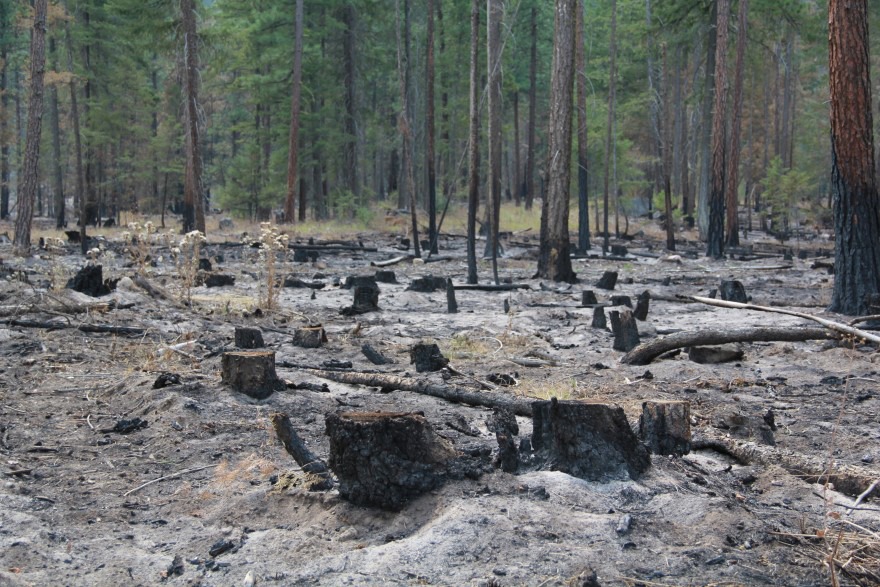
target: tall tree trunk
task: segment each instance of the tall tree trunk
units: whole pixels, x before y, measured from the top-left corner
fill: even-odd
[[[516,207],[520,207],[523,194],[522,183],[521,153],[519,99],[519,91],[515,89],[512,93],[513,121],[514,128],[513,161],[513,182],[512,180],[514,202]]]
[[[22,173],[19,182],[17,212],[13,245],[17,254],[26,255],[30,251],[31,241],[31,226],[39,178],[40,137],[43,107],[43,86],[45,59],[45,45],[47,0],[34,0],[33,25],[30,52],[30,94],[28,104],[28,117],[24,158]]]
[[[58,92],[57,84],[53,84],[50,89],[50,102],[53,157],[52,165],[53,187],[55,202],[56,229],[62,229],[66,223],[65,196],[63,186],[62,159],[61,149]],[[58,52],[55,39],[50,40],[50,49],[57,68],[58,65]]]
[[[543,206],[546,229],[540,244],[538,264],[538,274],[541,278],[573,283],[576,278],[571,266],[570,243],[568,226],[569,214],[569,197],[571,165],[573,84],[575,69],[576,23],[581,20],[574,14],[579,6],[578,0],[555,0],[555,34],[552,67],[548,145],[549,187]]]
[[[736,59],[730,145],[728,151],[728,158],[725,201],[726,205],[727,235],[726,244],[730,247],[739,245],[738,198],[738,176],[740,157],[740,142],[742,119],[745,51],[748,7],[748,0],[739,0],[738,17],[737,50]]]
[[[498,241],[501,198],[501,180],[502,132],[501,115],[502,111],[501,36],[504,6],[502,0],[488,0],[487,9],[487,70],[488,90],[489,188],[487,196],[487,234],[486,255],[491,257],[495,284],[499,283],[497,268]]]
[[[329,216],[327,202],[327,195],[325,189],[325,182],[322,171],[323,165],[320,138],[316,135],[312,142],[312,155],[313,161],[312,165],[313,181],[313,198],[314,216],[316,220],[326,220]],[[316,98],[313,102],[312,113],[318,117],[322,108],[321,101]]]
[[[587,89],[586,84],[586,57],[584,39],[584,5],[583,0],[578,0],[576,10],[576,76],[577,98],[578,176],[578,209],[579,213],[578,236],[578,251],[583,255],[590,247],[589,209],[588,190],[588,156],[586,106]]]
[[[680,209],[684,210],[687,197],[683,192],[681,184],[682,148],[684,139],[682,135],[682,130],[686,113],[686,106],[683,99],[682,91],[684,72],[686,68],[683,62],[685,58],[685,53],[681,45],[677,45],[675,51],[675,64],[672,102],[674,109],[673,115],[672,174],[672,194],[679,194],[682,198],[682,205]]]
[[[342,8],[343,35],[342,40],[344,80],[344,130],[345,136],[343,146],[343,175],[346,189],[350,192],[356,202],[360,200],[360,192],[358,178],[357,133],[357,116],[356,69],[355,65],[356,53],[355,33],[356,25],[356,14],[354,5],[346,2]]]
[[[198,38],[196,28],[196,17],[194,0],[180,0],[182,19],[184,54],[184,83],[186,150],[186,167],[184,189],[184,210],[183,229],[184,233],[196,230],[206,233],[202,179],[202,168],[198,108],[199,91],[198,86]]]
[[[675,251],[675,240],[671,182],[673,141],[672,142],[673,126],[670,111],[670,87],[667,54],[667,47],[664,43],[662,50],[662,122],[662,169],[665,211],[665,219],[667,242],[667,250]]]
[[[289,137],[289,148],[287,178],[287,192],[285,202],[285,222],[294,222],[297,209],[296,204],[296,199],[298,183],[298,165],[301,88],[303,40],[303,0],[296,0],[295,9],[295,38],[293,72],[293,82],[291,104],[291,123]],[[300,200],[305,199],[305,194],[299,193]],[[304,210],[302,204],[299,209]]]
[[[67,52],[67,60],[68,70],[71,74],[68,86],[70,94],[70,115],[72,119],[75,154],[75,192],[74,203],[79,215],[79,220],[81,247],[83,254],[87,250],[86,227],[87,222],[86,215],[86,204],[82,141],[81,140],[79,107],[75,79],[73,75],[73,49],[69,23],[65,23],[65,41]]]
[[[794,101],[794,82],[795,78],[794,71],[794,29],[789,25],[786,35],[784,47],[785,54],[784,61],[783,103],[781,123],[780,154],[782,159],[783,169],[790,169],[792,165],[791,156],[793,111]]]
[[[2,113],[0,113],[0,220],[5,220],[9,217],[10,177],[11,167],[9,162],[11,137],[9,131],[9,107],[8,68],[8,51],[7,44],[3,43],[0,47],[0,105],[2,105]],[[4,14],[3,27],[9,27],[7,20],[9,15]],[[7,11],[10,7],[3,7]]]
[[[706,59],[701,122],[700,153],[700,173],[698,191],[697,209],[698,215],[697,221],[701,239],[705,241],[708,237],[710,200],[712,159],[710,150],[712,142],[713,114],[712,106],[715,98],[716,82],[716,55],[718,43],[717,37],[718,7],[718,0],[713,0],[712,5],[708,30],[707,55]]]
[[[425,75],[426,93],[425,115],[426,123],[426,142],[425,159],[428,200],[428,226],[429,253],[434,255],[438,252],[436,216],[436,181],[435,158],[435,133],[434,74],[434,0],[427,0],[426,65]]]
[[[402,137],[402,149],[406,158],[404,163],[407,189],[410,199],[410,209],[412,232],[412,238],[415,257],[421,257],[421,252],[419,240],[416,197],[415,190],[412,158],[410,154],[411,133],[406,104],[408,100],[406,80],[406,72],[409,66],[404,60],[403,51],[403,43],[401,38],[399,0],[395,0],[395,5],[397,41],[397,60],[400,96],[402,105],[399,118],[399,127]]]
[[[407,121],[412,119],[412,109],[410,103],[410,72],[409,68],[410,58],[410,17],[409,0],[404,0],[403,47],[403,58],[402,65],[404,69],[402,73],[403,79],[403,94],[401,107],[402,115]],[[398,210],[407,208],[411,199],[407,175],[407,170],[411,168],[412,152],[401,146],[401,178],[399,182],[398,203]],[[396,0],[396,14],[399,22],[399,0]],[[398,39],[399,46],[402,39]],[[398,37],[400,36],[400,31],[398,30]],[[397,58],[400,62],[400,54]],[[398,47],[398,54],[401,48]],[[399,115],[397,120],[401,120]]]
[[[534,5],[531,10],[531,18],[530,23],[531,33],[529,99],[529,116],[527,134],[527,154],[525,176],[525,210],[532,210],[536,187],[534,174],[535,170],[536,117],[537,95],[537,9]]]
[[[653,207],[653,196],[656,188],[662,181],[663,171],[662,167],[663,147],[663,133],[662,128],[666,121],[660,121],[661,111],[661,98],[655,81],[654,52],[654,43],[652,27],[652,19],[651,0],[645,0],[646,12],[646,28],[648,32],[647,43],[647,57],[646,61],[647,67],[648,95],[651,118],[651,128],[653,153],[648,180],[648,191],[646,199],[647,207],[650,212]]]
[[[868,1],[829,0],[829,44],[831,115],[832,184],[835,231],[835,279],[830,310],[851,315],[865,314],[870,309],[867,296],[876,296],[880,291],[880,210],[874,163],[874,144],[868,32]]]
[[[724,241],[724,219],[726,160],[727,74],[726,58],[728,41],[728,24],[730,9],[730,0],[717,0],[718,18],[718,35],[716,47],[715,104],[713,119],[712,177],[709,204],[709,226],[707,236],[707,256],[717,259],[723,257]]]
[[[440,138],[442,146],[442,152],[438,160],[440,164],[441,192],[447,199],[447,204],[452,195],[452,188],[454,169],[453,148],[451,138],[451,128],[449,106],[448,76],[445,72],[446,68],[441,66],[440,72],[441,98],[441,125]],[[439,57],[441,64],[445,63],[444,58],[446,54],[446,35],[443,17],[442,0],[434,0],[437,8],[437,31],[439,39]]]
[[[479,115],[479,80],[478,65],[480,14],[480,0],[472,0],[471,13],[470,75],[469,100],[469,130],[468,153],[469,162],[468,183],[467,247],[468,283],[474,284],[478,283],[476,253],[476,217],[478,212],[479,196],[479,168],[480,164],[479,131],[480,124]]]
[[[610,54],[610,73],[608,103],[608,111],[605,158],[604,167],[604,191],[603,196],[604,200],[603,221],[603,255],[608,253],[609,246],[609,227],[608,223],[609,207],[609,184],[611,172],[610,166],[611,153],[615,143],[613,139],[614,117],[616,86],[616,26],[617,4],[616,0],[611,0],[611,24],[609,48]]]

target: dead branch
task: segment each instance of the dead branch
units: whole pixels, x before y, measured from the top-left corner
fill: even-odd
[[[45,322],[25,320],[6,320],[7,325],[28,328],[35,328],[51,330],[72,329],[76,329],[83,332],[96,333],[114,334],[130,336],[142,336],[146,333],[146,329],[133,327],[82,324],[78,325],[55,322]]]
[[[807,456],[787,450],[724,437],[711,431],[704,431],[694,437],[692,444],[692,450],[710,449],[729,455],[742,464],[778,465],[791,474],[800,478],[809,483],[823,484],[827,482],[834,485],[834,490],[854,497],[866,492],[874,483],[878,473],[861,467],[836,463],[829,468],[828,459],[820,456]]]
[[[152,284],[145,278],[139,275],[135,275],[132,280],[137,286],[145,290],[152,297],[165,300],[171,302],[175,305],[182,307],[182,305],[170,294],[162,288]]]
[[[123,498],[142,489],[153,484],[166,480],[177,478],[186,474],[192,473],[219,466],[219,464],[213,464],[187,469],[161,477],[147,482],[124,493]]]
[[[375,261],[370,263],[371,266],[380,267],[384,267],[391,266],[398,263],[409,261],[415,258],[413,255],[402,255],[394,258],[382,261]]]
[[[499,285],[491,284],[458,284],[453,286],[455,290],[467,290],[486,291],[490,292],[495,291],[509,291],[519,289],[530,289],[529,284],[497,284]]]
[[[319,369],[302,369],[315,376],[340,383],[369,386],[392,390],[410,391],[458,403],[494,408],[505,408],[520,416],[531,417],[532,413],[531,401],[507,396],[500,393],[482,393],[459,387],[433,384],[427,381],[395,376],[386,374],[330,371]]]
[[[803,328],[789,327],[785,328],[756,327],[752,328],[738,328],[726,330],[705,330],[686,332],[680,332],[639,345],[621,358],[621,364],[646,365],[662,354],[672,350],[692,346],[714,345],[738,342],[760,342],[776,341],[795,342],[811,340],[836,339],[840,335],[823,328]]]
[[[880,336],[875,335],[863,330],[842,323],[829,320],[808,314],[779,308],[774,308],[752,304],[746,304],[735,302],[719,300],[697,296],[691,296],[695,301],[709,305],[730,308],[770,312],[793,316],[814,321],[830,329],[852,336],[879,344],[880,344]]]
[[[312,484],[311,489],[330,489],[333,484],[330,472],[326,464],[307,448],[294,429],[288,416],[282,413],[274,413],[271,417],[272,424],[279,439],[287,451],[295,460],[304,472],[320,477],[323,481],[317,484]]]

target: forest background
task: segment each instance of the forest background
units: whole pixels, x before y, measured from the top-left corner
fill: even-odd
[[[185,16],[191,9],[197,14],[199,91],[197,110],[203,172],[201,189],[209,208],[256,220],[282,218],[288,190],[296,1],[81,0],[50,3],[47,18],[46,90],[36,214],[74,223],[85,197],[89,221],[112,217],[122,224],[138,215],[180,211],[186,181]],[[742,121],[739,146],[727,139],[726,150],[739,153],[736,193],[742,210],[752,210],[761,225],[784,233],[807,224],[831,225],[827,4],[811,0],[753,0],[748,3],[744,60],[736,60],[739,3],[713,0],[582,0],[583,62],[576,75],[585,82],[586,184],[594,232],[600,232],[600,214],[608,191],[614,232],[626,231],[628,217],[662,209],[663,179],[669,175],[676,221],[694,221],[705,235],[708,216],[718,5],[729,7],[725,90],[733,101],[737,66],[743,68]],[[463,0],[410,1],[325,0],[307,3],[303,12],[302,77],[297,139],[296,212],[285,220],[335,220],[367,226],[375,216],[409,206],[411,189],[403,177],[412,163],[416,202],[428,210],[431,170],[436,179],[437,208],[462,206],[467,198],[471,1]],[[504,1],[502,29],[502,184],[505,199],[528,210],[545,187],[554,7],[548,0]],[[29,2],[0,0],[0,127],[1,217],[13,215],[26,135],[31,7]],[[481,151],[488,154],[486,91],[480,91]],[[488,157],[481,157],[481,196],[485,202]],[[485,88],[486,50],[480,50],[478,68]],[[481,42],[485,43],[486,3],[481,3]],[[412,140],[402,142],[401,120],[407,121]],[[880,10],[869,10],[874,31],[880,23]],[[726,135],[730,135],[735,103],[728,116]],[[576,234],[578,214],[569,219]]]

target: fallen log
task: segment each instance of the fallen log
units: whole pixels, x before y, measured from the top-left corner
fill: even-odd
[[[518,289],[530,289],[529,284],[458,284],[453,286],[455,290],[460,290],[493,291],[510,291]]]
[[[385,267],[394,265],[403,262],[409,261],[415,258],[413,255],[402,255],[391,259],[380,261],[374,261],[370,263],[371,266],[378,267]]]
[[[802,479],[808,483],[830,483],[836,491],[855,497],[867,491],[874,483],[878,476],[877,472],[861,467],[830,462],[827,457],[802,455],[789,450],[724,437],[710,431],[703,431],[692,440],[692,450],[710,449],[731,456],[743,465],[757,464],[766,466],[779,465],[789,473]]]
[[[829,320],[808,314],[795,311],[778,308],[774,308],[752,304],[739,303],[719,300],[697,296],[690,296],[696,301],[708,305],[720,307],[761,311],[789,315],[813,321],[838,332],[865,340],[880,344],[880,336],[865,331],[846,324]]]
[[[288,416],[282,413],[274,413],[271,417],[272,424],[276,434],[286,450],[294,459],[304,472],[319,477],[318,481],[311,483],[309,488],[313,491],[331,489],[333,485],[332,476],[326,464],[307,448],[294,429]]]
[[[376,387],[388,390],[397,390],[414,392],[458,403],[494,408],[502,408],[510,410],[517,415],[528,417],[532,417],[532,408],[531,401],[522,400],[500,394],[483,393],[464,388],[434,384],[428,381],[414,379],[385,374],[373,373],[328,371],[323,369],[299,368],[317,377],[340,383]]]
[[[621,358],[621,363],[633,365],[647,365],[660,355],[672,350],[692,346],[714,345],[738,342],[768,342],[772,341],[797,342],[811,340],[834,339],[840,338],[838,334],[823,328],[802,328],[790,327],[786,328],[755,327],[751,328],[738,328],[726,330],[707,330],[680,332],[639,345]]]
[[[6,321],[7,325],[28,328],[35,328],[51,330],[72,329],[76,329],[82,332],[94,333],[115,334],[129,336],[143,336],[148,330],[136,327],[82,324],[78,325],[55,322],[45,322],[25,320],[17,320],[11,319]]]

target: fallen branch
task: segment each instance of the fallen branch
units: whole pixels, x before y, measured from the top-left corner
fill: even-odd
[[[310,489],[315,490],[323,490],[332,488],[333,484],[331,473],[325,463],[308,449],[295,431],[287,415],[280,413],[274,413],[271,417],[272,424],[279,439],[287,451],[294,459],[304,472],[322,478],[320,482],[312,483]]]
[[[455,290],[465,290],[490,291],[509,291],[519,289],[531,289],[528,284],[458,284],[453,286]]]
[[[173,479],[184,475],[219,466],[219,464],[213,464],[184,470],[149,481],[123,494],[123,498],[153,484],[166,480]]]
[[[800,478],[809,483],[832,483],[834,490],[852,497],[859,496],[864,493],[866,498],[871,489],[876,489],[875,481],[877,477],[877,472],[860,467],[850,465],[834,464],[829,471],[827,458],[803,455],[792,451],[723,437],[709,431],[704,431],[695,436],[692,445],[692,450],[709,449],[729,455],[742,464],[750,465],[757,464],[767,466],[778,465],[791,474]]]
[[[880,344],[880,336],[875,335],[863,330],[838,322],[833,321],[807,314],[790,310],[728,301],[719,300],[697,296],[690,296],[696,301],[705,304],[720,307],[761,311],[789,315],[817,322],[830,329],[852,336],[879,344]]]
[[[680,332],[639,345],[621,358],[621,363],[635,365],[647,365],[659,356],[672,350],[692,346],[714,345],[738,342],[765,342],[774,341],[797,342],[810,340],[835,339],[840,336],[824,328],[805,328],[785,327],[781,328],[761,327],[741,328],[725,330],[705,330],[686,332]]]
[[[142,336],[146,333],[146,329],[133,327],[98,325],[81,324],[79,325],[67,324],[56,322],[44,322],[24,320],[6,320],[7,325],[28,328],[35,328],[51,330],[72,329],[76,329],[84,332],[114,334],[132,336]]]
[[[457,387],[433,384],[426,381],[384,374],[330,371],[318,369],[301,369],[318,377],[345,384],[369,386],[392,390],[410,391],[458,403],[494,408],[503,408],[511,410],[514,414],[528,417],[532,416],[531,400],[518,399],[497,393],[493,394],[482,393],[463,388]]]
[[[389,266],[403,262],[409,261],[415,258],[413,255],[402,255],[394,258],[382,261],[375,261],[370,263],[371,266],[380,267],[385,267]]]

